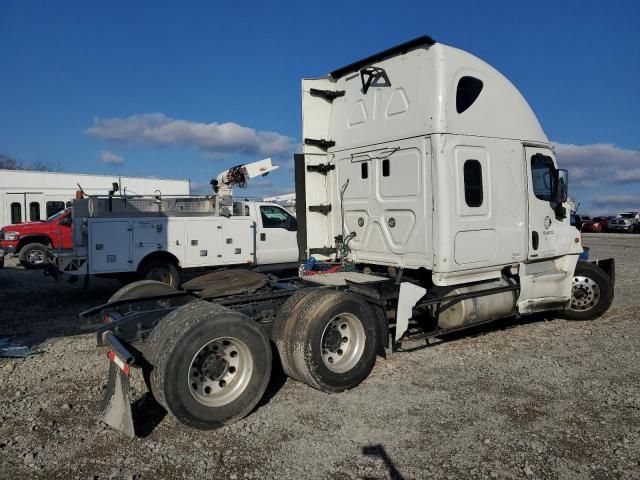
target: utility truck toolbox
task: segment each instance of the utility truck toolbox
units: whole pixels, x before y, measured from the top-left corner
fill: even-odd
[[[377,356],[397,350],[403,343],[452,332],[505,317],[541,312],[578,320],[593,320],[606,312],[613,300],[615,269],[613,258],[593,263],[581,261],[580,233],[569,223],[568,174],[557,166],[554,151],[533,112],[518,90],[499,72],[467,52],[421,37],[302,83],[303,152],[294,156],[298,229],[299,278],[279,279],[248,271],[215,272],[182,285],[182,290],[154,281],[137,282],[116,292],[109,302],[81,314],[104,321],[98,332],[98,345],[110,347],[110,386],[103,401],[101,419],[133,436],[128,375],[141,368],[155,398],[178,420],[197,429],[217,428],[248,415],[261,399],[270,378],[273,343],[286,375],[328,393],[355,388],[372,370]]]

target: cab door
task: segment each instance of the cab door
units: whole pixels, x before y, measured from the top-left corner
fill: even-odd
[[[525,147],[525,162],[527,171],[528,187],[528,226],[529,234],[527,259],[531,261],[558,256],[561,252],[559,246],[565,229],[562,228],[562,220],[557,219],[553,208],[552,195],[552,184],[555,166],[555,156],[551,149],[534,147]]]
[[[297,225],[296,218],[281,207],[271,204],[267,204],[255,203],[256,211],[256,256],[258,265],[266,264],[289,263],[296,262],[298,258],[297,233]]]

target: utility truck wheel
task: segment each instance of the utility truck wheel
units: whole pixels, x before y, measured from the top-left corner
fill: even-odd
[[[592,320],[598,318],[607,311],[613,300],[613,287],[609,278],[605,272],[600,268],[592,263],[579,261],[576,266],[573,281],[571,306],[563,312],[563,317],[574,320]]]
[[[20,263],[27,269],[38,269],[43,268],[48,262],[47,258],[48,254],[48,247],[40,243],[30,243],[22,248],[20,251],[19,258]]]
[[[176,266],[169,261],[157,260],[151,260],[142,264],[139,269],[139,277],[144,280],[153,280],[161,282],[171,286],[171,287],[178,288],[180,284],[180,274]]]
[[[162,319],[149,338],[148,360],[153,367],[150,374],[151,390],[160,404],[183,424],[200,429],[214,429],[237,421],[250,413],[264,394],[270,378],[272,363],[272,352],[267,336],[259,325],[244,315],[221,306],[203,301],[196,301],[177,309]]]
[[[361,297],[348,293],[325,289],[314,289],[306,294],[300,294],[296,301],[284,315],[279,314],[276,324],[281,323],[278,327],[274,327],[274,338],[288,375],[314,388],[327,392],[337,392],[353,388],[366,379],[375,364],[377,343],[377,328],[375,315],[371,308]]]

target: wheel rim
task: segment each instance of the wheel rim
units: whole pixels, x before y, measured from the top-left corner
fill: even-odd
[[[44,253],[42,251],[38,250],[33,250],[29,252],[27,256],[27,260],[30,264],[34,265],[38,265],[44,263],[45,259]]]
[[[587,311],[595,307],[600,298],[600,287],[593,279],[583,276],[574,276],[572,291],[571,309],[577,311]]]
[[[334,316],[324,329],[321,340],[322,358],[324,365],[330,370],[337,373],[343,373],[352,369],[359,361],[363,353],[366,339],[365,330],[359,318],[347,312]]]
[[[171,273],[167,269],[160,267],[150,269],[146,276],[146,279],[159,281],[170,285],[172,280]]]
[[[222,337],[209,342],[200,348],[193,358],[187,375],[187,379],[192,396],[200,403],[209,407],[219,407],[231,403],[241,395],[248,385],[253,369],[253,358],[249,349],[243,341],[232,337]]]

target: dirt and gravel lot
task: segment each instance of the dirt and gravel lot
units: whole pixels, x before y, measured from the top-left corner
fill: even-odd
[[[96,280],[85,293],[81,285],[57,284],[40,273],[22,270],[11,259],[0,273],[0,336],[33,345],[38,354],[24,359],[0,359],[0,478],[126,478],[331,479],[439,478],[456,479],[493,478],[611,478],[640,479],[640,330],[637,313],[640,307],[640,235],[584,235],[584,243],[591,247],[591,259],[613,256],[617,263],[616,299],[607,316],[590,323],[538,318],[530,321],[510,320],[378,361],[372,375],[359,387],[343,394],[327,395],[276,374],[262,405],[246,419],[222,430],[205,432],[189,430],[156,408],[143,425],[144,438],[129,439],[96,423],[95,416],[106,382],[108,366],[104,350],[96,349],[90,326],[78,324],[77,312],[104,301],[120,286],[116,281]],[[138,396],[142,395],[140,378],[134,384]]]

